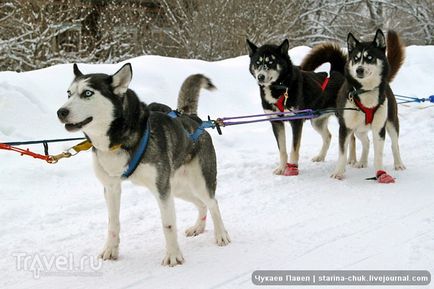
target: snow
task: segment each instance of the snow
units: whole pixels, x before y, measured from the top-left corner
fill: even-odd
[[[254,270],[365,269],[434,270],[434,196],[433,192],[434,150],[433,108],[413,104],[400,107],[401,135],[401,152],[407,171],[393,172],[392,152],[387,138],[384,161],[386,170],[398,179],[394,185],[382,185],[363,179],[374,175],[371,152],[368,169],[347,168],[346,180],[340,181],[329,178],[337,159],[337,121],[332,119],[330,126],[333,137],[331,148],[324,164],[309,161],[320,149],[320,138],[306,122],[302,142],[299,177],[276,176],[271,173],[278,162],[278,152],[269,123],[223,128],[223,136],[211,131],[217,152],[219,173],[217,195],[225,224],[233,242],[227,248],[214,245],[213,228],[210,219],[205,234],[192,238],[186,238],[182,232],[196,220],[196,209],[190,204],[177,199],[178,238],[186,263],[173,269],[159,265],[164,255],[164,241],[157,204],[152,195],[144,188],[124,182],[121,209],[121,240],[119,260],[105,262],[88,275],[75,275],[69,270],[62,275],[34,277],[36,265],[25,270],[17,265],[17,254],[54,258],[71,256],[76,260],[85,257],[93,258],[101,251],[105,240],[107,216],[102,187],[93,175],[90,152],[86,152],[54,165],[0,150],[0,194],[2,201],[0,212],[0,252],[1,288],[252,288],[251,275]],[[259,90],[249,72],[247,56],[215,62],[166,58],[155,56],[145,56],[129,60],[133,67],[133,81],[131,86],[145,102],[159,101],[175,107],[178,90],[183,80],[191,73],[205,73],[219,89],[215,92],[203,91],[199,107],[200,116],[213,118],[261,112]],[[0,72],[0,141],[7,141],[75,137],[82,135],[67,133],[57,119],[55,111],[66,101],[66,91],[73,76],[72,65],[58,65],[46,69],[24,73]],[[432,76],[434,72],[434,46],[412,46],[407,48],[407,60],[392,86],[396,94],[425,97],[432,94]],[[122,65],[101,65],[79,64],[80,69],[85,73],[96,72],[115,73]],[[310,48],[298,47],[289,51],[294,62],[298,64]],[[51,153],[60,152],[74,143],[50,145]],[[29,146],[34,150],[42,152],[41,146]],[[287,125],[288,144],[291,136]]]

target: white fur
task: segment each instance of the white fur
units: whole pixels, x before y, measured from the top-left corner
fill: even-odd
[[[364,90],[372,90],[376,88],[380,85],[381,81],[381,77],[379,77],[383,69],[384,65],[381,60],[377,59],[375,64],[361,63],[362,62],[355,63],[351,60],[349,67],[349,71],[350,75],[358,81],[362,86]],[[362,78],[358,77],[356,71],[358,67],[364,67],[364,74]]]
[[[259,85],[268,86],[270,85],[277,80],[280,74],[281,69],[281,65],[277,65],[277,69],[276,70],[272,69],[270,69],[265,65],[266,66],[262,65],[257,69],[253,69],[253,74]],[[261,75],[261,74],[265,76],[265,80],[261,82],[258,80],[258,76]]]
[[[70,110],[67,120],[68,123],[79,123],[89,117],[93,117],[93,120],[82,128],[82,131],[88,135],[91,138],[93,146],[100,150],[108,151],[110,143],[106,134],[113,119],[113,112],[114,108],[113,104],[98,91],[89,86],[86,78],[73,82],[69,88],[70,97],[66,103],[61,107]],[[90,98],[81,98],[80,95],[87,89],[95,93]]]

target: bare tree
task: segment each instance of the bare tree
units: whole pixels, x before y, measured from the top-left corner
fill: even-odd
[[[310,45],[325,41],[337,41],[344,45],[348,32],[352,32],[362,36],[371,37],[377,28],[397,30],[408,44],[434,44],[434,0],[335,0],[331,1],[319,0],[217,0],[213,1],[191,0],[124,0],[33,0],[29,1],[11,0],[3,0],[0,4],[0,69],[21,71],[49,66],[55,64],[75,61],[101,63],[110,63],[145,54],[151,54],[187,58],[197,58],[207,60],[216,60],[246,54],[245,38],[260,44],[272,42],[279,43],[286,38],[290,39],[291,46]]]

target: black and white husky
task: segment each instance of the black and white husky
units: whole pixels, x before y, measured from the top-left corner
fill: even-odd
[[[93,161],[95,174],[104,187],[104,193],[108,210],[108,229],[106,243],[100,255],[104,260],[118,258],[120,225],[119,220],[120,201],[122,176],[139,146],[140,141],[148,130],[148,142],[146,150],[139,160],[138,166],[128,179],[138,185],[145,186],[155,195],[159,205],[166,244],[166,254],[161,264],[172,266],[183,263],[184,259],[178,245],[174,201],[175,196],[191,202],[198,208],[198,216],[195,224],[185,232],[187,236],[194,236],[204,232],[208,208],[214,224],[216,243],[221,246],[229,244],[230,239],[222,221],[215,195],[216,185],[216,158],[211,136],[205,132],[194,142],[188,135],[200,126],[201,121],[196,115],[200,88],[211,89],[215,88],[209,79],[202,75],[193,75],[186,79],[182,86],[178,99],[178,117],[169,117],[170,107],[156,103],[148,105],[140,101],[136,94],[128,87],[132,78],[132,69],[130,64],[125,64],[115,75],[97,74],[82,74],[74,63],[75,77],[68,90],[68,100],[57,112],[60,120],[68,131],[81,130],[93,145]]]
[[[344,69],[346,61],[346,56],[336,44],[326,43],[316,46],[305,58],[300,67],[293,65],[288,54],[289,43],[287,39],[280,45],[265,45],[258,47],[247,39],[250,61],[249,70],[259,85],[263,111],[268,112],[308,109],[318,110],[336,107],[337,94],[344,80]],[[299,175],[298,167],[300,143],[302,132],[303,120],[294,120],[290,122],[292,129],[292,143],[289,164],[286,146],[285,126],[283,122],[272,122],[272,127],[278,146],[280,158],[280,164],[273,172],[278,175]],[[312,126],[321,136],[323,141],[321,149],[318,155],[311,160],[316,162],[324,161],[330,144],[331,135],[328,129],[328,117],[332,114],[328,114],[311,121]],[[312,72],[316,68],[325,62],[331,62],[331,74]]]
[[[347,39],[348,51],[348,60],[345,72],[345,81],[338,95],[339,133],[339,158],[337,166],[332,176],[337,179],[342,179],[344,175],[346,162],[346,152],[350,137],[354,133],[361,140],[363,149],[361,158],[356,167],[366,167],[369,148],[368,130],[372,130],[374,149],[374,164],[377,181],[381,183],[391,183],[395,180],[383,170],[383,151],[386,130],[391,138],[395,170],[401,170],[405,168],[400,156],[398,140],[399,132],[399,123],[396,100],[389,84],[396,75],[404,60],[404,47],[395,31],[388,31],[387,43],[382,31],[378,30],[372,42],[359,42],[350,32]]]

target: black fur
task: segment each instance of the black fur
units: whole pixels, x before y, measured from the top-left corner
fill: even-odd
[[[310,71],[305,71],[293,64],[288,54],[289,43],[287,39],[280,45],[274,45],[268,44],[258,47],[247,39],[250,59],[249,71],[255,78],[255,71],[266,65],[268,70],[272,70],[279,71],[278,77],[271,84],[263,85],[258,81],[262,106],[264,110],[279,111],[274,103],[278,101],[287,90],[289,96],[286,102],[285,108],[289,110],[310,109],[319,110],[327,108],[335,108],[337,95],[338,91],[344,80],[344,64],[346,60],[344,55],[333,48],[326,48],[322,50],[325,52],[331,52],[324,55],[318,50],[316,54],[307,56],[316,59],[311,61],[311,66],[315,65],[319,66],[323,63],[330,61],[334,70],[330,72],[330,81],[323,92],[321,87],[328,73],[317,73]],[[300,140],[302,132],[303,121],[292,121],[291,124],[293,136],[293,142],[292,146],[297,156],[292,162],[298,162],[298,149],[300,145]],[[277,142],[279,142],[279,135],[283,130],[276,129],[280,124],[273,125],[273,129]],[[264,59],[270,59],[274,59],[268,64],[264,64]],[[268,91],[270,92],[272,100],[266,97]]]

